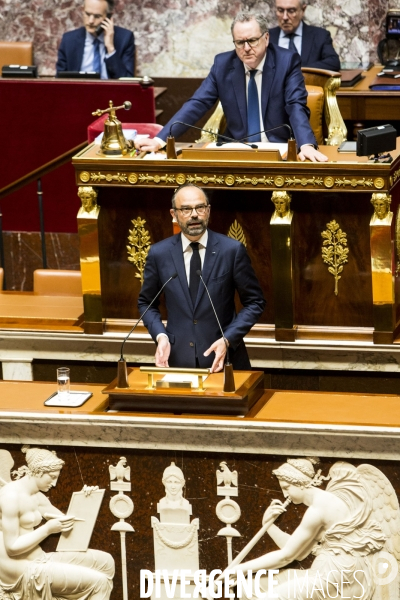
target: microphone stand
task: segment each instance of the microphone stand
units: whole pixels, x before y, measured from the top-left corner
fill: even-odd
[[[294,137],[292,128],[287,124],[281,124],[281,125],[265,130],[260,131],[255,133],[251,136],[270,132],[280,128],[285,127],[289,129],[289,134],[287,155],[286,162],[297,162],[297,146],[296,141]],[[236,141],[242,142],[245,138]],[[222,141],[221,145],[224,143]]]
[[[208,289],[203,278],[200,270],[197,270],[196,273],[200,278],[204,286],[208,296],[216,318],[219,327],[226,347],[226,352],[224,364],[224,377],[223,392],[235,392],[235,385],[233,367],[229,360],[229,349],[228,342],[224,335],[217,313],[212,300]]]
[[[126,360],[123,354],[123,350],[125,343],[130,336],[144,317],[155,301],[169,282],[177,277],[177,273],[174,273],[162,286],[156,295],[143,313],[131,329],[124,339],[121,346],[120,355],[120,359],[118,360],[117,371],[117,388],[129,388]]]

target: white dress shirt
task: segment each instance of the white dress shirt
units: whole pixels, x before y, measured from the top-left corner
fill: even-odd
[[[293,33],[295,34],[293,40],[296,48],[299,55],[301,55],[302,46],[302,42],[303,22],[301,21],[298,27]],[[278,43],[279,46],[288,49],[289,47],[290,39],[285,32],[281,28]]]
[[[94,72],[94,47],[93,43],[96,37],[86,31],[84,50],[82,62],[80,70],[86,72]],[[108,75],[106,65],[104,59],[112,56],[115,52],[115,50],[109,54],[106,51],[104,41],[104,33],[101,33],[97,38],[100,42],[99,46],[101,63],[101,79],[108,79]]]
[[[182,247],[185,269],[188,285],[189,287],[190,277],[190,262],[192,257],[193,251],[190,245],[191,241],[183,233],[181,236]],[[198,241],[199,245],[199,253],[201,261],[201,266],[203,270],[203,268],[206,250],[208,239],[208,230],[206,230]],[[165,334],[161,333],[157,335],[156,341],[158,342],[161,336],[169,337]],[[201,281],[199,285],[202,285]]]

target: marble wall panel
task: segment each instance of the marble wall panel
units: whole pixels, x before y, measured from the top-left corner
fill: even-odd
[[[173,77],[202,77],[207,74],[216,53],[231,49],[230,22],[238,10],[245,7],[262,11],[271,18],[271,26],[275,25],[273,0],[249,0],[245,3],[234,0],[140,0],[134,2],[127,0],[116,0],[116,24],[134,31],[137,43],[137,74]],[[42,75],[54,75],[58,46],[63,32],[81,25],[81,0],[0,0],[0,40],[34,40],[35,63]],[[400,9],[400,0],[313,0],[307,8],[306,19],[307,23],[329,28],[332,34],[335,47],[342,61],[376,61],[376,45],[383,35],[385,13],[389,9]]]
[[[4,246],[6,289],[14,291],[33,291],[33,270],[42,268],[42,251],[40,234],[36,232],[11,232],[3,232],[3,242]],[[45,233],[48,269],[67,269],[80,270],[79,253],[79,241],[78,234],[60,233]]]
[[[239,478],[239,494],[234,499],[241,507],[241,516],[234,526],[240,533],[242,537],[233,539],[233,556],[247,544],[260,528],[264,511],[273,499],[284,500],[278,481],[272,471],[285,462],[286,457],[271,455],[234,454],[224,453],[167,451],[105,448],[57,447],[46,446],[55,452],[65,463],[56,486],[47,493],[52,504],[64,512],[68,507],[72,492],[82,489],[83,484],[98,485],[106,490],[89,547],[109,551],[116,561],[116,572],[111,600],[122,598],[120,544],[118,532],[110,530],[116,519],[109,511],[109,502],[117,492],[110,492],[109,465],[116,465],[123,452],[131,471],[132,492],[125,492],[134,501],[134,512],[127,520],[134,528],[134,533],[128,533],[126,541],[129,598],[139,598],[139,577],[140,569],[154,570],[154,550],[151,517],[157,516],[157,504],[165,492],[161,479],[164,469],[173,461],[182,469],[186,482],[184,495],[191,504],[193,511],[192,518],[199,518],[199,556],[200,568],[209,572],[215,568],[225,568],[227,564],[226,538],[216,535],[223,525],[216,516],[215,507],[222,497],[216,495],[216,470],[220,468],[221,461],[226,461],[230,470],[237,470]],[[372,464],[387,476],[398,497],[400,492],[400,480],[396,462],[372,460],[357,460],[349,458],[348,462],[355,466],[365,463]],[[292,503],[277,523],[282,530],[291,534],[299,524],[306,509],[305,505]],[[254,558],[277,548],[269,536],[265,534],[247,558]],[[1,444],[1,448],[9,450],[14,458],[16,469],[24,464],[21,446]],[[46,552],[55,551],[59,535],[52,535],[41,544]],[[330,468],[338,459],[322,459],[318,467],[326,477]],[[293,563],[294,568],[308,568],[313,560],[311,556],[302,561]]]

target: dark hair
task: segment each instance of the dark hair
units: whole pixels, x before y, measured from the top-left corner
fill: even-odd
[[[232,22],[231,27],[231,33],[233,33],[234,26],[238,23],[249,22],[247,21],[255,20],[258,24],[260,28],[261,34],[264,34],[268,32],[268,22],[265,16],[261,13],[253,13],[249,11],[240,11],[236,16]]]
[[[209,204],[209,200],[206,191],[202,188],[191,183],[185,183],[179,187],[174,190],[174,193],[172,199],[172,208],[176,209],[175,208],[175,200],[177,195],[181,190],[185,188],[192,187],[199,189],[203,194],[205,198],[207,206]]]
[[[107,2],[108,8],[108,12],[111,13],[114,11],[115,5],[115,0],[106,0]]]

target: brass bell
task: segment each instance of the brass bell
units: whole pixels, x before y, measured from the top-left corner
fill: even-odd
[[[121,122],[119,120],[116,116],[116,110],[123,108],[129,111],[132,105],[130,101],[125,101],[123,105],[117,107],[113,107],[113,103],[110,99],[109,104],[109,108],[103,110],[99,109],[92,113],[95,116],[100,116],[108,112],[108,117],[104,124],[104,131],[100,149],[101,153],[111,156],[121,156],[127,154],[130,147],[123,134]]]

